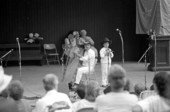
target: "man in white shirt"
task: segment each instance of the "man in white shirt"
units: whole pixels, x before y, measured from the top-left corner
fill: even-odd
[[[46,95],[37,101],[36,104],[35,108],[33,112],[49,112],[53,110],[53,111],[58,112],[58,111],[63,112],[72,112],[71,107],[72,109],[72,104],[69,98],[66,94],[58,92],[57,90],[58,88],[58,77],[54,74],[47,74],[43,79],[43,83],[44,87],[47,92]]]
[[[84,45],[85,47],[85,51],[84,56],[79,59],[83,62],[82,65],[82,66],[77,69],[77,73],[75,83],[75,85],[79,84],[81,80],[83,74],[89,73],[94,69],[95,63],[95,54],[94,50],[91,49],[91,44],[92,44],[90,40],[88,42],[87,40],[84,44],[86,45]]]
[[[154,88],[158,94],[159,95],[154,95],[146,98],[146,99],[140,101],[137,105],[133,107],[133,112],[170,112],[170,73],[166,72],[160,72],[156,74],[153,79],[154,87]]]
[[[97,112],[130,112],[132,111],[132,107],[137,104],[138,100],[137,96],[129,93],[130,92],[124,91],[124,89],[126,82],[126,71],[120,65],[114,64],[116,65],[111,66],[110,71],[108,76],[108,80],[110,84],[111,88],[111,92],[108,93],[103,95],[98,96],[95,102],[95,110],[97,110]]]
[[[110,59],[112,59],[114,55],[112,51],[109,47],[109,46],[111,43],[111,41],[107,38],[106,37],[103,43],[103,48],[101,48],[100,52],[101,62],[100,60],[101,64],[102,79],[102,87],[106,87],[108,84],[107,75],[108,77],[108,72],[110,69],[112,60]]]

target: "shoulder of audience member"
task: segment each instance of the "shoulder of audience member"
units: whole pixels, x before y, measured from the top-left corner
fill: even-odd
[[[109,93],[105,94],[102,94],[97,97],[96,100],[97,101],[101,99],[103,99],[101,100],[105,99],[106,95],[111,94]]]

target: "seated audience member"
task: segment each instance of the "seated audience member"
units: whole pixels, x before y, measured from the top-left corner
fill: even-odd
[[[77,88],[76,90],[77,91],[72,93],[71,91],[69,95],[70,99],[72,102],[76,102],[82,99],[84,99],[85,95],[85,84],[84,83],[80,83]]]
[[[127,80],[125,85],[124,90],[129,92],[130,90],[130,80]],[[110,85],[106,88],[105,88],[103,92],[105,93],[103,94],[106,94],[110,92],[111,92],[111,88]]]
[[[73,104],[73,109],[72,107],[73,112],[77,112],[79,110],[83,108],[94,108],[95,102],[96,97],[99,95],[99,84],[95,81],[91,81],[86,85],[85,94],[85,98],[78,101]]]
[[[153,79],[154,87],[156,91],[159,94],[157,95],[151,96],[143,100],[139,101],[137,105],[133,107],[133,112],[170,112],[170,85],[169,87],[170,83],[170,73],[166,72],[160,72],[156,74]]]
[[[81,83],[82,84],[79,84],[77,89],[76,92],[78,96],[78,99],[84,99],[85,95],[85,87],[86,89],[85,84]]]
[[[97,111],[98,112],[130,112],[132,111],[132,107],[137,104],[138,100],[137,96],[126,91],[124,91],[124,89],[126,82],[126,72],[124,68],[123,68],[119,65],[116,64],[111,66],[110,71],[108,75],[108,80],[110,84],[111,90],[111,92],[103,95],[98,96],[95,103],[95,108]]]
[[[7,89],[10,82],[11,82],[12,78],[13,77],[5,74],[4,75],[4,71],[1,65],[0,68],[0,112],[18,112],[17,105],[16,105],[14,100],[12,98],[8,97],[8,89]]]
[[[34,112],[50,112],[59,111],[59,110],[63,112],[71,112],[72,103],[71,102],[69,98],[65,93],[61,93],[57,91],[58,89],[58,85],[59,81],[57,76],[54,74],[48,74],[43,78],[43,82],[44,88],[46,91],[47,92],[46,95],[37,101]]]
[[[22,85],[20,81],[12,81],[11,84],[10,83],[8,90],[9,88],[9,93],[10,97],[14,99],[16,104],[17,104],[19,112],[31,112],[31,108],[29,104],[26,100],[22,99],[24,91],[23,85]]]
[[[137,84],[135,84],[134,89],[136,95],[137,95],[139,99],[140,101],[140,96],[141,92],[145,91],[145,86],[143,84],[139,83]]]

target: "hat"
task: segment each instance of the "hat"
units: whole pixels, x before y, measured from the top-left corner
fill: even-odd
[[[112,42],[113,41],[109,40],[109,38],[105,37],[104,42],[103,40],[102,45],[107,42],[110,44],[112,44]]]
[[[85,38],[84,36],[84,41],[85,39],[84,44],[86,44],[94,45],[94,42],[91,37],[87,36]]]
[[[12,75],[8,75],[4,74],[4,68],[3,70],[2,66],[0,66],[0,93],[5,89],[6,89],[9,84],[10,83],[12,79]]]

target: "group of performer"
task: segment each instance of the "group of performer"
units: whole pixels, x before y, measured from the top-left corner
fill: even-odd
[[[83,29],[83,30],[80,31],[80,34],[78,31],[74,31],[70,34],[69,34],[67,38],[65,38],[64,49],[63,57],[64,55],[68,58],[66,58],[65,68],[63,74],[63,82],[67,84],[69,84],[70,88],[76,88],[77,86],[80,82],[84,74],[87,74],[93,71],[95,66],[97,63],[98,56],[98,52],[96,48],[94,47],[94,43],[93,39],[89,36],[87,36],[87,31]],[[106,37],[102,43],[102,47],[99,53],[100,55],[101,68],[102,76],[102,87],[106,87],[108,84],[107,77],[109,70],[111,66],[111,60],[114,56],[113,52],[112,51],[109,47],[109,46],[111,43],[111,41],[107,38]]]

